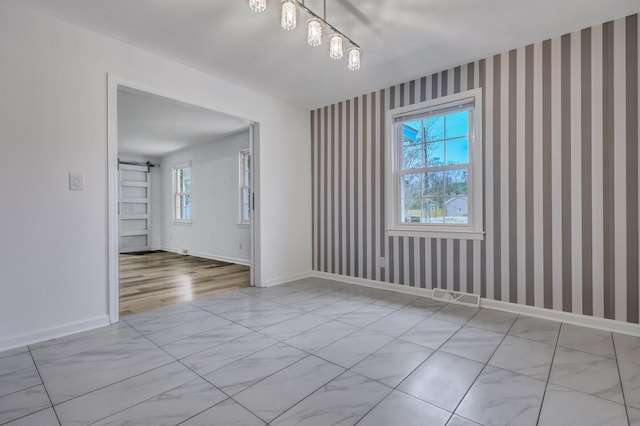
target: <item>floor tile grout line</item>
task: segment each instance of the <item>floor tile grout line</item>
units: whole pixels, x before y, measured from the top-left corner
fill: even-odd
[[[148,341],[157,348],[161,350],[174,360],[167,363],[133,375],[117,381],[81,394],[56,404],[51,403],[57,418],[58,416],[55,407],[106,388],[125,381],[159,369],[171,364],[177,361],[191,371],[191,370],[170,354],[156,344],[138,330],[132,327],[131,328],[143,338]],[[93,423],[100,421],[120,412],[138,405],[151,399],[152,397],[111,414],[108,416],[94,421]],[[46,386],[44,382],[42,383],[46,391]],[[181,385],[175,386],[177,387],[182,386]]]
[[[325,383],[316,389],[314,389],[311,393],[301,400],[296,402],[295,404],[288,408],[275,418],[267,423],[269,424],[272,422],[303,401],[311,395],[321,388],[325,386],[336,378],[348,371],[351,371],[351,368],[349,368],[345,369],[346,368],[329,360],[327,360],[319,356],[314,353],[310,353],[302,349],[294,347],[295,346],[288,345],[303,352],[307,354],[307,355],[306,359],[308,356],[313,356],[317,358],[321,359],[326,362],[330,363],[339,367],[345,370],[332,379],[326,383]],[[318,352],[324,348],[336,342],[354,334],[362,330],[367,326],[363,327],[362,327],[354,326],[359,329],[355,330],[351,333],[335,341],[330,343],[323,347],[317,350],[316,352]],[[300,361],[302,360],[299,360],[281,369],[251,385],[250,387],[256,385],[271,376],[283,370]],[[395,312],[414,302],[412,301],[411,303],[403,305],[400,307],[394,310],[385,316],[375,321],[372,322],[374,322],[378,321]],[[425,319],[444,308],[447,304],[441,306],[438,310],[427,317],[425,317]],[[383,399],[390,393],[395,389],[381,383],[383,385],[391,389]],[[232,397],[234,396],[229,397],[237,403],[241,405],[237,400]],[[371,304],[366,304],[365,306],[373,305],[375,303],[369,303]],[[208,380],[201,376],[206,382],[210,383]],[[321,324],[313,328],[319,327],[324,324]],[[283,343],[286,344],[284,341],[279,341],[279,343]],[[257,415],[250,410],[249,410],[253,415]],[[355,326],[353,324],[343,323],[345,324]],[[261,334],[259,330],[253,330]],[[398,339],[394,338],[390,343]],[[296,335],[302,334],[305,332],[302,332]],[[236,395],[242,392],[242,391],[235,394]],[[264,421],[265,420],[259,417],[257,418],[259,418]],[[243,406],[243,408],[247,409],[248,408]],[[352,372],[356,375],[358,373]],[[387,297],[390,297],[394,295],[391,295]],[[275,325],[280,323],[275,323],[277,324],[272,324]],[[371,379],[367,378],[367,379],[372,380],[374,379]],[[247,355],[247,357],[250,356],[251,355]],[[241,358],[243,359],[246,358],[246,357]],[[225,392],[220,389],[220,391]],[[185,367],[190,368],[186,366],[185,364]],[[288,320],[284,320],[282,321],[286,321]],[[385,346],[387,345],[383,345],[383,347]],[[199,374],[197,373],[193,372],[196,374]],[[212,384],[214,387],[216,386]],[[364,414],[366,415],[368,412]],[[380,347],[378,350],[381,349]],[[331,321],[331,319],[328,320]],[[218,389],[217,386],[216,389]],[[318,315],[320,314],[315,314]],[[271,336],[266,336],[269,337]],[[273,339],[276,340],[278,339]]]
[[[132,378],[137,377],[150,372],[157,370],[173,363],[175,361],[170,361],[169,363],[163,364],[142,372],[133,375],[117,381],[97,388],[63,401],[56,404],[54,404],[54,408],[57,406],[61,405],[98,391],[119,383],[123,382]]]
[[[454,336],[463,328],[481,311],[479,307],[478,310],[475,314],[468,318],[466,322],[460,325],[460,327],[436,349],[404,377],[389,393],[360,418],[356,424],[360,422],[363,418],[376,408],[390,393],[397,391],[426,403],[450,413],[448,422],[455,413],[448,410],[404,392],[398,389],[402,383],[436,353]],[[412,327],[396,338],[392,342],[401,339],[402,336],[423,322],[422,320],[421,322]],[[445,303],[444,305],[427,317],[428,319],[438,312],[439,312],[446,306],[451,304]],[[385,384],[380,382],[376,380],[378,383]],[[368,356],[374,355],[372,353]],[[354,366],[350,368],[356,367]]]
[[[170,357],[175,360],[158,368],[160,368],[172,364],[176,362],[180,364],[188,370],[211,385],[217,390],[227,397],[223,400],[206,408],[204,411],[214,407],[230,398],[230,396],[217,387],[213,385],[203,377],[197,373],[170,354],[160,346],[155,343],[139,332],[142,336]],[[191,381],[191,379],[176,386],[130,406],[112,413],[106,416],[91,422],[90,424],[94,424],[103,420],[147,402],[160,395],[178,388]],[[138,376],[136,375],[123,380],[127,380],[130,378]]]
[[[233,400],[236,403],[242,407],[256,417],[262,421],[265,421],[265,423],[269,423],[260,417],[255,413],[247,407],[233,397],[242,392],[242,391],[238,392],[234,395],[230,395],[223,390],[216,386],[200,374],[195,371],[185,364],[180,360],[174,357],[157,344],[153,342],[152,343],[165,352],[179,363],[206,382],[208,383],[227,397],[228,398],[224,400],[207,408],[203,412],[216,406],[229,399]],[[313,354],[307,354],[307,355],[296,361],[267,376],[261,379],[247,388],[243,390],[243,391],[261,382],[283,370],[307,358]],[[232,362],[236,362],[240,360],[248,357],[256,353],[261,351],[272,347],[283,342],[279,342],[274,344],[260,350],[252,352],[252,353],[247,355]],[[214,370],[206,374],[208,374],[217,371],[231,364],[229,363],[224,366]],[[333,378],[328,382],[322,385],[321,387],[325,385],[335,378]],[[316,391],[316,388],[312,393]],[[135,405],[141,404],[141,402]],[[300,350],[297,347],[296,349]],[[339,373],[342,374],[344,373]],[[130,408],[132,407],[127,407]],[[185,420],[186,421],[189,419]]]
[[[179,426],[200,415],[207,411],[212,409],[226,402],[231,401],[239,405],[248,412],[259,420],[262,421],[262,419],[256,416],[253,412],[249,410],[241,404],[234,400],[230,397],[227,397],[227,398],[220,402],[214,405],[194,414],[188,418],[179,422],[174,426]]]
[[[620,382],[620,386],[622,395],[626,418],[627,418],[627,424],[630,424],[629,411],[626,401],[624,387],[622,379],[622,375],[620,369],[620,363],[618,359],[616,347],[615,343],[615,339],[613,337],[613,333],[610,333],[610,335],[614,351],[615,361],[616,359],[616,365],[618,373],[618,377]]]
[[[28,347],[29,354],[31,358],[39,378],[40,378],[41,384],[43,388],[44,389],[52,409],[57,420],[59,425],[61,424],[58,414],[52,401],[47,388],[41,375],[37,364],[34,358],[30,347]]]
[[[340,322],[344,324],[353,326],[358,328],[358,329],[322,347],[318,349],[314,352],[309,354],[311,354],[324,360],[330,362],[334,363],[333,362],[329,360],[327,360],[318,355],[316,355],[316,353],[339,341],[351,336],[356,333],[361,331],[365,329],[366,325],[365,327],[359,327],[352,324],[342,322]],[[425,321],[423,320],[406,331],[400,336],[396,337],[389,336],[387,337],[392,337],[392,341],[391,341],[387,344],[389,344],[396,340],[400,339],[401,337],[403,335],[410,330],[416,327],[423,322]],[[367,357],[378,351],[383,347],[387,345],[383,345],[383,346],[379,348],[371,354],[367,355]],[[441,309],[447,305],[444,305],[439,308],[436,312],[437,312]],[[430,315],[425,317],[425,320],[435,313],[435,312]],[[339,366],[343,368],[345,367]],[[348,369],[354,368],[352,367]],[[363,360],[359,361],[360,362]]]
[[[269,421],[264,421],[268,424],[270,424],[285,414],[293,408],[300,404],[305,400],[314,394],[319,390],[323,388],[335,380],[339,377],[350,371],[350,369],[345,369],[345,368],[334,363],[331,363],[338,366],[344,370],[337,375],[313,390],[302,399],[298,401],[277,416]],[[390,389],[383,399],[390,393],[394,390]]]
[[[42,366],[46,366],[50,364],[59,362],[66,358],[73,356],[81,356],[87,353],[92,351],[104,349],[110,346],[119,345],[126,342],[128,343],[133,340],[139,338],[139,336],[135,336],[126,338],[119,341],[91,348],[83,351],[60,356],[46,360],[37,360],[38,363]],[[134,356],[138,354],[133,354],[119,359],[125,359],[130,356]],[[36,362],[36,359],[34,357],[34,362]],[[133,329],[137,332],[139,331]]]
[[[554,363],[559,341],[563,323],[560,321],[560,326],[558,332],[555,345],[554,350],[549,368],[549,370],[545,384],[539,410],[538,412],[538,416],[536,421],[536,425],[538,425],[540,421],[541,415],[548,386],[553,368]]]
[[[470,391],[489,364],[490,361],[504,341],[520,317],[519,314],[514,320],[508,330],[505,332],[503,337],[494,350],[472,382],[458,402],[455,407],[452,411],[452,418]],[[478,312],[474,317],[480,312],[481,307]],[[467,323],[472,319],[471,317]]]
[[[198,310],[207,312],[209,315],[245,328],[245,329],[250,330],[249,333],[253,332],[265,336],[274,340],[277,342],[270,346],[251,353],[239,359],[240,360],[248,357],[281,343],[285,345],[290,346],[298,350],[307,355],[302,358],[303,359],[311,355],[312,355],[337,366],[344,369],[345,368],[328,360],[324,360],[323,358],[318,356],[313,352],[309,352],[306,350],[287,344],[285,341],[293,337],[298,336],[321,326],[327,322],[320,324],[307,330],[302,331],[294,335],[284,339],[276,338],[267,335],[262,332],[266,327],[258,325],[257,328],[248,327],[209,311],[202,307],[193,304],[193,302],[184,302],[194,308],[194,311]],[[351,312],[353,312],[368,306],[377,306],[389,308],[390,306],[390,312],[382,317],[375,320],[376,321],[369,322],[363,326],[344,323],[345,324],[355,327],[354,331],[346,335],[341,337],[335,341],[330,343],[323,347],[329,346],[340,340],[345,338],[360,331],[367,330],[368,327],[377,322],[382,321],[389,316],[395,313],[400,312],[405,308],[412,305],[414,302],[402,304],[402,303],[397,304],[390,301],[388,305],[382,302],[386,299],[392,298],[394,294],[381,298],[371,299],[372,301],[363,305],[363,306]],[[359,422],[372,410],[384,400],[388,395],[399,387],[405,380],[409,376],[418,368],[422,365],[435,353],[439,351],[446,352],[442,349],[447,343],[459,333],[461,329],[468,326],[473,327],[468,324],[483,310],[480,309],[468,319],[448,338],[424,360],[403,379],[397,386],[392,388],[377,380],[367,378],[391,389],[385,396],[366,413],[357,421]],[[178,362],[186,368],[221,392],[222,394],[228,397],[222,401],[207,408],[203,411],[210,409],[216,405],[220,404],[226,401],[231,400],[238,404],[255,416],[253,412],[237,402],[234,398],[215,386],[201,375],[192,370],[174,356],[170,354],[160,346],[151,340],[150,338],[143,334],[134,327],[125,321],[123,321],[127,326],[132,328],[138,334],[139,334],[158,348],[165,352],[173,359]],[[540,409],[538,415],[538,423],[540,420],[541,414],[547,389],[550,382],[550,377],[558,347],[564,348],[565,347],[560,345],[560,337],[562,330],[562,326],[565,325],[561,323],[557,336],[551,363],[546,381],[542,380],[545,384],[543,395],[540,405]],[[448,304],[441,306],[437,311],[429,313],[430,314],[423,317],[425,318],[405,331],[400,336],[390,335],[378,332],[377,333],[390,337],[392,339],[387,343],[370,354],[366,355],[364,359],[371,356],[379,351],[386,346],[395,342],[402,340],[402,336],[422,323],[427,319],[431,317],[448,305]],[[311,313],[322,316],[329,322],[332,321],[343,323],[339,318],[324,317],[323,315],[317,314],[313,311],[315,311],[323,308],[319,307],[312,311],[301,310],[301,313],[293,317],[269,325],[268,327],[274,326],[283,322],[292,320],[300,317],[306,314]],[[616,360],[616,365],[618,370],[618,374],[623,394],[623,403],[627,417],[627,421],[629,421],[629,415],[623,388],[622,383],[620,367],[620,361],[618,358],[614,342],[614,356]],[[449,421],[455,415],[455,411],[459,408],[460,403],[464,400],[469,391],[477,381],[479,377],[486,369],[489,364],[491,357],[489,359],[484,365],[480,372],[467,391],[449,417]],[[515,320],[512,323],[507,332],[505,332],[492,356],[494,355],[497,350],[504,341],[511,331],[517,320],[518,320],[527,316],[517,315]],[[296,308],[295,302],[280,303],[273,300],[264,298],[263,300],[276,304],[286,308]],[[299,401],[294,404],[273,420],[278,418],[283,414],[306,399],[311,395],[327,384],[324,384]],[[316,295],[310,298],[306,298],[301,300],[310,300],[323,295],[328,295],[333,293],[340,294],[339,289],[334,289]],[[333,302],[331,302],[323,306],[324,307],[330,306],[331,304],[357,297],[359,294],[355,294],[348,297],[339,299]],[[346,369],[336,377],[341,375],[348,371],[357,374],[352,369],[362,361],[362,359],[353,366]],[[230,342],[243,336],[238,336],[233,339],[227,340],[211,347],[212,348]],[[284,367],[268,376],[256,382],[256,384],[270,376],[279,372],[293,364],[290,364]],[[566,348],[575,351],[598,356],[602,356],[603,355],[593,354],[590,352],[583,351],[576,349]],[[71,399],[75,399],[79,397],[96,391],[112,385],[111,384],[91,391],[77,397]],[[37,370],[38,367],[33,356],[33,353],[29,347],[27,347],[27,351],[29,351]],[[124,380],[138,376],[147,372],[142,372],[112,384],[114,384],[119,383]],[[55,408],[49,396],[49,400],[57,418],[57,411],[56,413]],[[520,338],[532,341],[536,341],[536,340],[517,336]],[[164,366],[160,366],[147,371],[152,371]],[[41,383],[44,387],[44,383],[40,375]],[[146,400],[134,405],[135,406],[149,400]],[[417,296],[414,300],[422,298],[421,296]],[[450,321],[443,320],[455,324],[461,324]],[[49,407],[39,410],[38,412],[48,409]],[[252,297],[254,296],[245,293],[246,296]],[[48,396],[48,391],[45,385],[45,390]],[[186,339],[193,336],[187,336],[183,338]],[[322,350],[322,348],[316,350],[316,352]],[[343,316],[349,314],[347,313],[340,315]],[[485,330],[481,327],[475,327],[478,328]],[[602,398],[603,400],[610,401],[604,398]],[[116,415],[113,413],[108,416]],[[489,331],[496,332],[493,330],[486,330]],[[430,404],[436,407],[438,405]],[[411,395],[411,397],[416,398],[415,396]],[[148,320],[153,322],[153,319]],[[577,391],[577,392],[584,393],[584,392]],[[38,384],[33,386],[39,386]],[[590,396],[596,396],[595,394]],[[189,420],[187,419],[182,422]],[[62,403],[69,401],[68,400]],[[456,356],[455,354],[451,354]],[[239,361],[237,360],[233,362]],[[301,361],[299,360],[295,362]],[[219,370],[217,369],[213,371]],[[326,383],[332,382],[330,381]]]
[[[36,384],[28,386],[25,387],[0,396],[0,399],[28,390],[38,386],[43,385],[42,379],[40,377],[41,383]],[[19,371],[23,371],[28,369],[20,369],[22,370],[17,370]]]
[[[50,409],[53,410],[54,414],[57,420],[57,415],[52,405],[38,410],[28,414],[12,419],[2,423],[0,423],[0,426],[7,425],[16,421],[24,419],[29,416],[37,414]],[[58,425],[60,425],[61,424],[59,420],[56,421],[58,421]]]

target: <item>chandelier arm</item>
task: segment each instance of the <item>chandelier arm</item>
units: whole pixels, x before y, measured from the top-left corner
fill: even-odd
[[[360,48],[360,46],[342,32],[328,22],[316,13],[302,3],[298,2],[298,5],[302,8],[308,13],[314,17],[320,19],[324,24],[330,28],[335,32],[340,34],[341,35],[347,40],[355,47]],[[326,0],[325,2],[325,7],[326,5]],[[326,10],[325,13],[326,15]]]

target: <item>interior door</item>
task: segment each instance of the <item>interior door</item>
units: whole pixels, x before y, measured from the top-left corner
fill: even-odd
[[[150,250],[150,175],[148,166],[119,164],[119,253],[127,253],[145,251]]]

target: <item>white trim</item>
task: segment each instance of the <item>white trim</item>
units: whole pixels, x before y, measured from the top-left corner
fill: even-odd
[[[187,250],[180,249],[176,249],[165,247],[163,247],[158,250],[179,254],[182,255],[186,255],[208,259],[237,264],[248,266],[250,266],[250,260],[246,259],[242,259],[219,255]]]
[[[537,307],[481,298],[479,307],[550,320],[628,335],[640,336],[640,325],[620,321],[577,314]],[[382,282],[359,278],[340,275],[317,271],[313,271],[312,276],[351,284],[388,290],[425,297],[431,297],[432,290]]]
[[[267,280],[263,283],[265,285],[256,285],[259,287],[271,287],[275,286],[289,283],[293,281],[309,278],[315,276],[314,270],[305,272],[289,275],[288,276],[278,277]]]
[[[188,225],[192,224],[193,211],[192,204],[189,218],[186,219],[182,218],[177,218],[177,210],[179,209],[176,201],[178,197],[187,196],[192,197],[192,193],[191,189],[187,192],[179,192],[177,186],[177,179],[178,171],[183,171],[187,169],[189,170],[189,177],[191,188],[193,184],[192,163],[190,160],[172,166],[172,189],[173,221],[171,221],[175,224]]]
[[[374,288],[394,291],[400,293],[415,295],[425,297],[432,297],[432,290],[416,287],[407,286],[398,284],[394,284],[362,278],[352,277],[318,271],[313,271],[313,277],[322,278],[346,283]]]
[[[386,235],[391,236],[425,237],[425,233],[428,233],[428,238],[455,239],[478,240],[483,240],[485,233],[482,231],[475,231],[455,229],[443,227],[437,231],[412,229],[403,230],[395,229],[386,229]]]
[[[238,214],[237,225],[242,226],[249,227],[251,222],[251,165],[249,168],[249,187],[244,187],[245,169],[245,165],[243,159],[247,155],[251,164],[251,148],[246,148],[239,151],[238,156],[238,161],[239,165],[238,172],[239,179],[238,192],[239,196],[238,203]],[[249,191],[249,219],[245,220],[243,215],[244,211],[244,202],[243,193],[245,188]]]
[[[636,336],[640,336],[640,325],[621,321],[595,317],[579,314],[560,311],[544,308],[486,299],[482,298],[480,307],[545,319],[607,331]]]
[[[108,187],[107,192],[108,200],[107,207],[108,229],[108,306],[109,320],[112,324],[119,321],[119,238],[118,207],[119,197],[118,146],[117,133],[118,135],[117,106],[118,86],[122,81],[111,74],[107,74],[108,91],[107,98],[107,176]]]
[[[215,110],[211,106],[179,96],[174,93],[122,78],[112,73],[107,73],[107,174],[108,189],[107,187],[108,251],[107,255],[108,261],[107,287],[109,320],[112,324],[119,321],[118,224],[117,206],[118,200],[118,177],[117,168],[118,164],[117,109],[118,88],[131,89],[145,92],[170,99],[181,104],[196,106],[211,110]],[[250,140],[252,159],[252,193],[255,201],[252,207],[251,242],[252,257],[250,269],[251,281],[260,283],[261,277],[261,266],[260,211],[259,207],[260,193],[259,176],[260,148],[259,123],[253,122],[244,117],[238,117],[250,122]]]
[[[478,88],[386,111],[385,118],[387,129],[385,148],[387,161],[385,166],[386,174],[385,183],[387,194],[385,206],[387,220],[386,227],[388,236],[417,236],[429,238],[446,238],[480,240],[484,239],[483,200],[483,185],[482,176],[483,172],[482,155],[484,141],[482,139],[482,122],[483,118],[482,103],[482,89]],[[470,124],[468,173],[471,184],[468,188],[469,210],[469,224],[458,227],[449,225],[427,224],[416,225],[399,222],[400,212],[400,201],[398,179],[400,164],[395,122],[397,117],[412,113],[416,113],[444,104],[458,103],[469,99],[474,99],[475,104]]]
[[[0,340],[0,351],[8,350],[46,341],[52,339],[66,336],[77,333],[102,327],[110,325],[108,314],[59,326],[48,328],[35,332],[12,336],[8,338]]]

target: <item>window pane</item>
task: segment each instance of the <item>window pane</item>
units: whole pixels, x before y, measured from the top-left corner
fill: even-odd
[[[420,120],[415,122],[410,122],[402,123],[402,135],[403,145],[407,145],[414,144],[421,141],[421,124]]]
[[[444,194],[443,182],[444,178],[444,172],[439,171],[437,172],[428,172],[424,174],[424,191],[423,196],[428,197],[442,197]]]
[[[443,198],[439,197],[437,198],[431,198],[425,199],[423,203],[424,215],[424,223],[444,223]]]
[[[426,151],[427,161],[427,167],[431,167],[442,166],[444,163],[445,154],[444,149],[444,142],[437,142],[435,143],[428,143],[426,147],[427,153]]]
[[[422,152],[424,145],[420,144],[415,145],[410,145],[402,147],[403,163],[403,170],[418,168],[423,168],[423,161]]]
[[[447,139],[464,136],[468,136],[468,121],[469,111],[463,111],[446,115],[446,137]]]
[[[402,221],[405,223],[420,223],[422,203],[422,199],[418,198],[412,198],[408,199],[403,199],[403,206]]]
[[[426,141],[436,141],[444,139],[444,116],[433,116],[435,117],[430,117],[423,120],[424,131],[426,136]]]
[[[449,170],[445,172],[445,195],[450,197],[453,196],[468,196],[468,173],[466,169],[456,169],[454,170]]]
[[[402,198],[417,198],[421,197],[422,192],[421,183],[422,178],[422,174],[404,174],[402,177],[403,180],[402,185]]]
[[[445,223],[452,224],[468,224],[468,197],[454,197],[445,201],[445,210],[446,214],[445,219]]]
[[[447,140],[446,145],[446,165],[465,164],[469,162],[469,144],[467,138],[458,138],[460,139]]]

